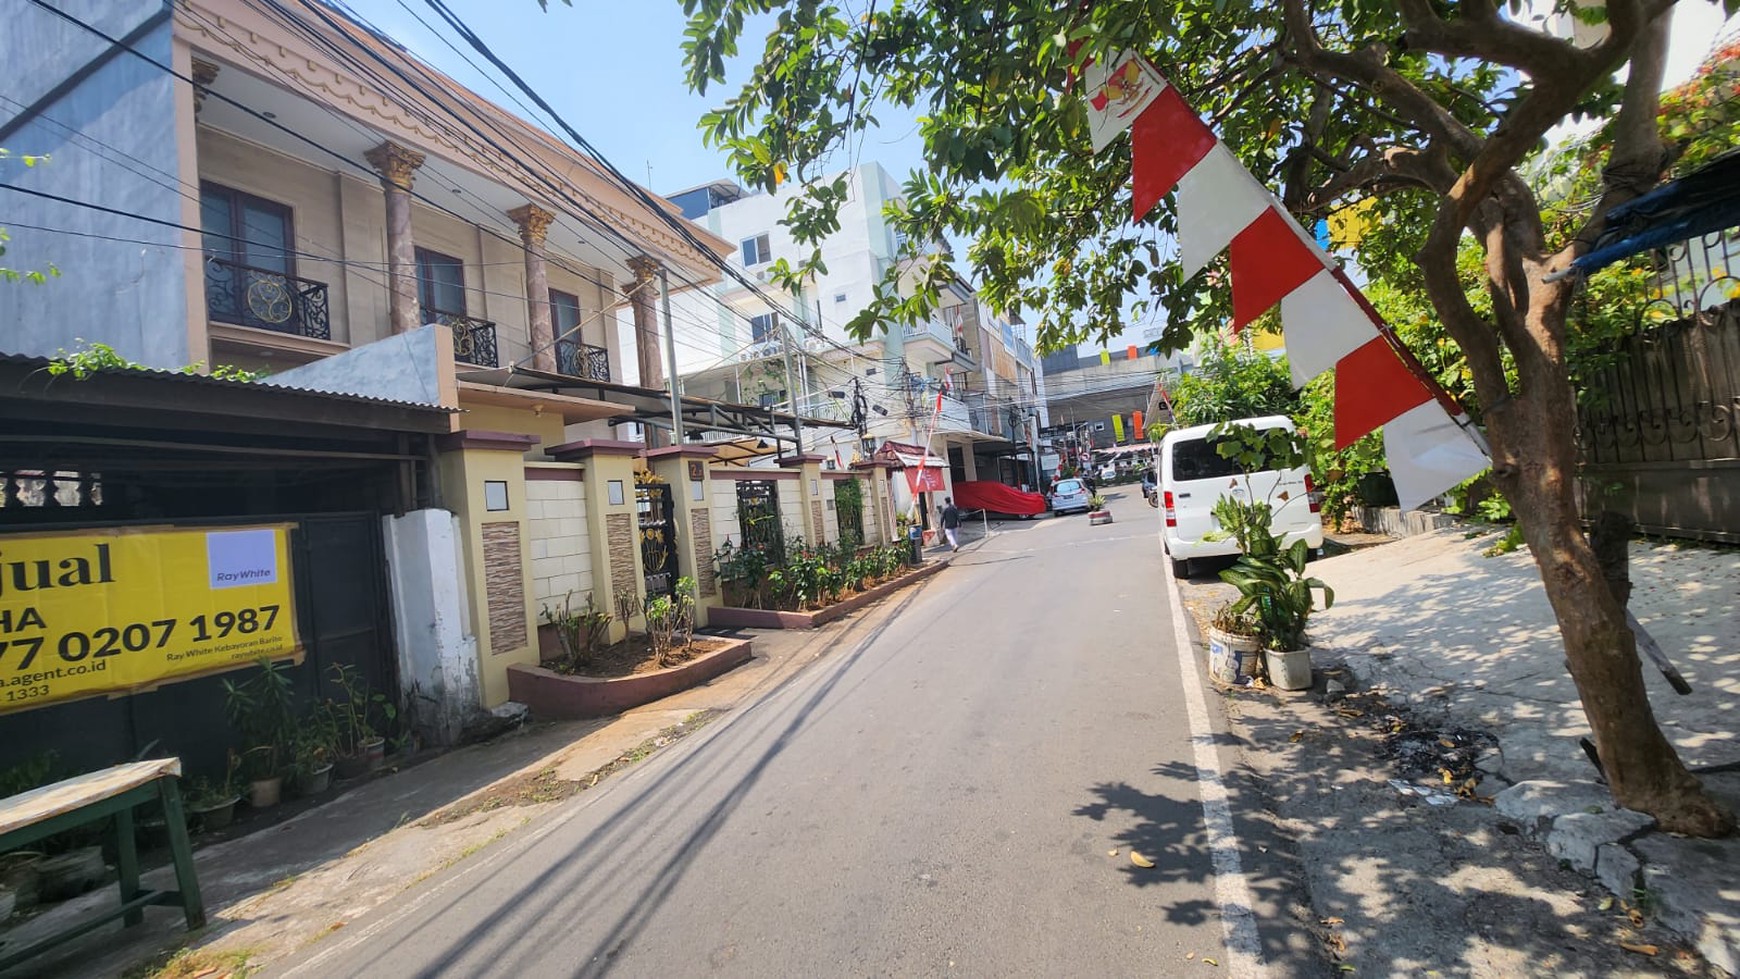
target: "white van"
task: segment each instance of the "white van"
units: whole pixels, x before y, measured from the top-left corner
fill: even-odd
[[[1315,555],[1324,545],[1319,500],[1306,467],[1278,471],[1269,469],[1252,472],[1247,479],[1232,462],[1221,457],[1207,438],[1214,424],[1170,431],[1163,437],[1159,453],[1159,490],[1165,548],[1177,577],[1188,577],[1192,559],[1239,554],[1238,544],[1233,539],[1204,539],[1220,526],[1212,511],[1222,496],[1268,502],[1273,510],[1272,531],[1284,535],[1284,547],[1302,539]],[[1279,428],[1294,431],[1294,424],[1283,415],[1235,421],[1258,430]]]

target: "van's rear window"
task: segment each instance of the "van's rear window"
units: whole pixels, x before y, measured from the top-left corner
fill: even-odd
[[[1220,456],[1206,439],[1199,438],[1179,441],[1173,446],[1172,467],[1173,480],[1191,480],[1229,477],[1239,475],[1239,470],[1233,462]]]

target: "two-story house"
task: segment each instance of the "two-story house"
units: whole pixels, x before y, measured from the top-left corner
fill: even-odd
[[[621,422],[666,413],[655,303],[664,284],[677,294],[718,281],[718,259],[736,245],[680,223],[678,209],[611,175],[596,161],[423,63],[395,42],[330,5],[214,0],[23,3],[8,3],[0,43],[0,144],[14,155],[0,164],[0,213],[11,237],[8,258],[60,271],[43,286],[0,289],[0,354],[47,358],[97,342],[150,369],[227,365],[268,375],[261,383],[435,405],[451,412],[451,430],[437,439],[402,442],[406,476],[426,484],[391,506],[359,497],[352,508],[379,510],[372,541],[359,548],[381,590],[458,563],[455,601],[423,601],[428,617],[455,616],[437,648],[405,649],[430,623],[399,619],[399,683],[468,711],[507,700],[506,667],[538,660],[540,608],[566,596],[641,588],[634,466],[651,465],[614,437]],[[407,529],[404,498],[435,499],[415,533]],[[637,341],[626,350],[616,337],[619,311],[635,321]],[[612,578],[601,554],[638,571]]]

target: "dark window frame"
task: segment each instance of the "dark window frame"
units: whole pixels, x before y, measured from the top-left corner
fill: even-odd
[[[772,261],[770,241],[770,233],[765,232],[740,239],[740,252],[746,268],[750,268],[767,263]],[[753,249],[755,253],[755,259],[751,260],[750,254]]]
[[[199,184],[202,208],[202,233],[203,229],[203,204],[206,193],[228,197],[230,209],[230,226],[224,233],[231,237],[224,239],[222,252],[202,242],[206,255],[237,265],[256,268],[264,268],[245,259],[241,246],[249,242],[244,221],[245,205],[251,204],[280,214],[283,220],[284,246],[283,250],[284,274],[292,278],[298,277],[296,269],[294,208],[290,205],[209,180],[201,180]]]
[[[582,342],[583,323],[585,318],[584,311],[579,297],[575,294],[553,288],[548,290],[552,331],[554,336],[565,342]],[[574,323],[566,327],[561,322],[557,310],[564,307],[558,303],[558,297],[572,301],[571,306],[574,312]],[[566,329],[574,329],[572,334],[565,333]]]
[[[420,246],[414,248],[419,308],[457,316],[469,316],[466,302],[468,289],[465,280],[463,259]],[[430,259],[440,260],[441,264],[457,267],[459,273],[460,309],[444,309],[431,302],[434,281],[426,272],[436,266]]]

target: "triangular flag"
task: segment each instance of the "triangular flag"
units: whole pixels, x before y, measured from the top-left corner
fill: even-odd
[[[1082,68],[1083,96],[1086,101],[1093,152],[1098,153],[1134,122],[1168,85],[1145,59],[1127,52],[1104,63],[1093,61]]]
[[[1178,236],[1183,276],[1187,281],[1230,244],[1233,238],[1272,205],[1274,198],[1243,166],[1223,144],[1217,142],[1196,166],[1180,180],[1178,190]]]
[[[1441,406],[1434,401],[1413,408],[1384,425],[1383,431],[1389,468],[1401,509],[1412,509],[1487,469],[1491,463],[1484,450],[1458,422],[1447,415]]]
[[[1340,359],[1371,340],[1377,333],[1376,326],[1330,270],[1322,270],[1281,299],[1281,315],[1287,356],[1294,386],[1300,387],[1319,374],[1334,367]]]
[[[1271,206],[1231,240],[1229,255],[1233,308],[1232,328],[1236,331],[1257,318],[1315,275],[1326,271],[1325,264],[1299,234],[1291,217]]]
[[[1433,399],[1432,393],[1410,371],[1384,337],[1377,336],[1340,360],[1336,365],[1334,414],[1337,451],[1343,450],[1365,435],[1402,414]]]
[[[1139,221],[1168,193],[1175,187],[1183,176],[1201,161],[1217,141],[1213,133],[1190,108],[1174,88],[1167,86],[1137,118],[1132,133],[1133,219]]]

